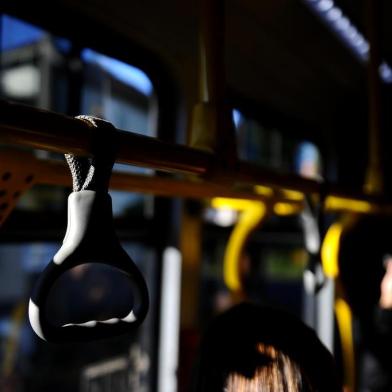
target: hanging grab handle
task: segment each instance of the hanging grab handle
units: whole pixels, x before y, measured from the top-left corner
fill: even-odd
[[[113,139],[112,126],[105,121],[82,115],[81,120],[90,122],[100,133],[99,137],[94,138],[93,155],[91,163],[85,158],[78,158],[72,155],[65,155],[72,173],[74,190],[68,198],[68,222],[66,234],[62,245],[39,278],[34,288],[29,304],[29,317],[32,328],[39,337],[50,342],[85,341],[106,338],[128,332],[135,329],[144,319],[147,313],[149,305],[149,300],[147,287],[143,277],[134,263],[122,247],[115,233],[113,222],[111,197],[108,193],[108,187],[115,154]],[[133,289],[134,304],[125,317],[98,321],[93,320],[78,324],[68,324],[61,326],[56,326],[48,320],[45,309],[50,290],[60,276],[65,272],[76,266],[92,262],[106,264],[114,267],[124,273]],[[108,137],[109,131],[112,137]]]
[[[303,280],[305,291],[312,295],[316,295],[324,286],[326,282],[326,278],[321,261],[321,246],[323,226],[323,208],[326,192],[321,192],[318,207],[314,204],[309,196],[305,194],[304,204],[304,208],[300,215],[301,220],[301,224],[305,242],[305,247],[309,255],[309,261],[304,271]]]

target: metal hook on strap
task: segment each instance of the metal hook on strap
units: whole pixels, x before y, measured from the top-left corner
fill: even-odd
[[[142,275],[134,263],[122,247],[114,229],[112,211],[112,204],[108,189],[112,168],[115,161],[116,148],[114,127],[109,123],[103,120],[88,116],[79,116],[79,120],[88,122],[95,128],[91,159],[78,157],[66,153],[66,158],[71,170],[73,181],[73,190],[68,199],[68,222],[66,234],[61,247],[40,276],[35,286],[29,302],[29,317],[32,328],[39,337],[50,342],[83,341],[105,338],[125,333],[136,328],[144,319],[148,311],[149,301],[147,286]],[[78,324],[69,324],[61,326],[55,326],[48,320],[45,310],[45,306],[52,287],[58,278],[65,272],[79,265],[93,262],[105,264],[116,268],[125,274],[133,289],[135,304],[125,317],[108,319],[99,321],[93,320]]]

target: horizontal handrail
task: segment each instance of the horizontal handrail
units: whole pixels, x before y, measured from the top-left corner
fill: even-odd
[[[155,178],[151,179],[135,177],[134,185],[141,191],[145,191],[150,186],[152,193],[170,196],[195,197],[207,197],[220,196],[262,199],[261,195],[256,195],[251,192],[238,192],[229,189],[239,184],[256,185],[265,185],[274,188],[278,195],[281,190],[288,189],[307,194],[318,194],[325,190],[330,195],[351,201],[362,201],[372,203],[373,207],[386,206],[381,200],[352,189],[345,189],[336,184],[328,184],[328,188],[321,182],[304,178],[293,174],[282,174],[262,168],[254,164],[240,161],[228,167],[221,164],[218,157],[209,152],[177,144],[165,142],[158,139],[120,130],[118,130],[119,149],[118,162],[157,169],[174,173],[180,172],[192,175],[202,182],[183,180]],[[81,155],[90,155],[93,131],[85,122],[60,114],[0,100],[0,142],[12,145],[18,145],[61,153],[71,153]],[[166,184],[159,193],[159,185],[153,185],[154,181]],[[124,186],[124,181],[129,181],[131,177],[122,180],[124,189],[131,190],[132,186]],[[51,183],[55,182],[56,172],[51,173]],[[350,206],[336,209],[350,211]],[[115,176],[120,183],[121,174]],[[171,183],[177,185],[170,189]],[[44,182],[46,178],[41,178],[40,182]]]
[[[181,178],[165,175],[166,176],[139,174],[119,171],[114,170],[110,183],[110,188],[116,190],[152,194],[158,196],[193,198],[211,198],[218,197],[244,199],[266,202],[278,201],[285,202],[299,206],[300,202],[287,199],[283,194],[280,198],[267,196],[253,192],[252,189],[236,188],[208,181],[189,178]],[[8,147],[5,149],[0,149],[0,167],[6,171],[11,171],[15,168],[25,168],[26,173],[32,178],[30,185],[41,184],[72,187],[72,180],[69,168],[65,161],[38,158],[30,152]]]
[[[4,143],[16,145],[21,145],[44,150],[61,153],[72,153],[76,155],[90,155],[91,145],[93,134],[93,128],[86,123],[77,119],[60,114],[27,106],[0,100],[0,140]],[[180,145],[169,143],[153,138],[134,133],[118,130],[118,141],[119,149],[117,158],[119,162],[140,166],[152,167],[159,170],[180,171],[195,174],[204,174],[210,166],[213,157],[210,153]]]

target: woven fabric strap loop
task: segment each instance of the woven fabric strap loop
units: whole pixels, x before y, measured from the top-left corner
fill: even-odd
[[[65,154],[65,158],[69,166],[72,175],[73,185],[73,191],[76,192],[84,190],[104,191],[108,192],[109,183],[112,169],[114,164],[117,147],[115,136],[115,127],[109,122],[93,116],[82,115],[75,118],[87,123],[94,128],[92,143],[92,157],[82,157],[71,154]]]

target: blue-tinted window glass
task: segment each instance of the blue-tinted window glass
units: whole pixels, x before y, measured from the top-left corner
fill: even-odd
[[[236,108],[232,111],[233,121],[236,130],[238,155],[241,160],[249,161],[274,170],[286,172],[294,172],[309,178],[318,178],[321,171],[321,157],[318,149],[316,145],[310,142],[304,142],[286,127],[284,130],[279,127],[266,126],[259,120],[244,114]]]
[[[106,71],[115,78],[125,84],[137,90],[146,96],[150,96],[153,91],[152,83],[144,72],[137,68],[123,62],[99,53],[90,49],[84,49],[81,54],[82,59],[87,63],[96,64]]]
[[[12,49],[34,43],[42,39],[45,34],[44,30],[25,22],[7,15],[3,15],[1,18],[1,24],[2,28],[1,37],[1,51]]]
[[[319,151],[317,147],[313,143],[306,141],[299,144],[296,150],[295,155],[295,168],[297,173],[304,177],[312,179],[316,179],[320,178],[321,174],[321,156]]]

